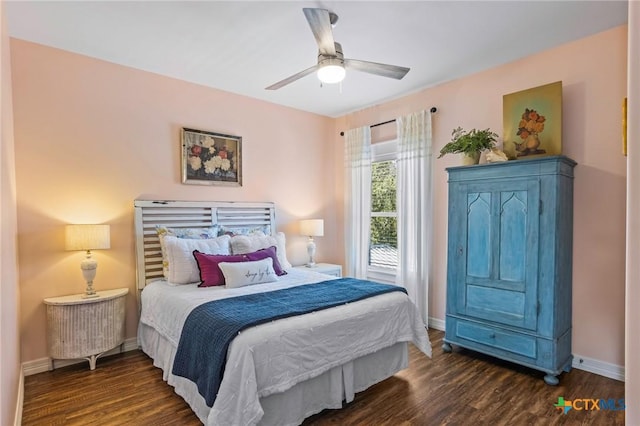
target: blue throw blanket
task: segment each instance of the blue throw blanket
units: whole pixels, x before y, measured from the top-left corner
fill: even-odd
[[[223,377],[228,348],[231,342],[239,332],[247,328],[275,320],[325,309],[394,291],[407,292],[401,287],[350,278],[344,278],[319,283],[213,301],[205,303],[195,308],[186,319],[181,335],[172,370],[173,375],[184,377],[196,383],[199,392],[204,398],[208,406],[212,407]]]

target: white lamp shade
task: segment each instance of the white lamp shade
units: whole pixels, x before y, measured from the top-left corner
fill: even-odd
[[[312,237],[317,236],[324,236],[324,223],[323,219],[309,219],[300,221],[300,234],[303,235]]]
[[[83,250],[106,249],[110,249],[110,229],[109,225],[67,225],[65,229],[65,250]]]

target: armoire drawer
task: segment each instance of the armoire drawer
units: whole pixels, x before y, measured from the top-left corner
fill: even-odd
[[[464,320],[455,319],[455,335],[456,337],[520,355],[535,359],[537,356],[537,341],[536,337],[513,332],[499,328]]]

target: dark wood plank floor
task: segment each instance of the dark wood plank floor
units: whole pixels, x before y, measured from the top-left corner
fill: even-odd
[[[469,351],[456,348],[452,354],[444,354],[441,349],[442,331],[429,331],[434,351],[432,360],[411,347],[409,368],[357,395],[354,401],[340,410],[326,410],[306,420],[305,425],[509,425],[624,425],[624,411],[571,411],[562,415],[554,406],[560,396],[568,400],[587,398],[594,399],[624,399],[624,383],[577,370],[562,375],[559,387],[544,385],[542,373]],[[97,370],[89,371],[86,363],[26,377],[23,416],[23,425],[196,425],[201,424],[188,406],[162,379],[161,369],[153,367],[151,360],[141,351],[132,351],[98,360]]]

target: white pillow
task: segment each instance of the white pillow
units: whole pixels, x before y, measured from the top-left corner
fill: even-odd
[[[243,254],[257,251],[261,249],[268,248],[272,246],[276,246],[276,251],[279,263],[284,270],[289,270],[292,266],[286,256],[286,238],[284,232],[278,232],[275,236],[267,235],[238,235],[231,237],[231,249],[233,254]]]
[[[179,228],[169,227],[162,225],[157,225],[156,230],[159,239],[163,265],[163,274],[167,279],[169,274],[168,269],[168,265],[164,240],[165,236],[174,236],[179,238],[194,239],[212,239],[218,237],[219,228],[216,224],[210,227],[202,228]]]
[[[258,261],[236,262],[220,262],[218,265],[225,278],[225,286],[228,288],[234,288],[257,284],[277,281],[277,276],[273,268],[273,262],[272,258],[267,258]]]
[[[203,253],[209,254],[230,255],[230,237],[226,235],[211,239],[185,239],[167,235],[164,240],[168,270],[167,280],[171,283],[176,284],[188,284],[200,281],[199,270],[193,254],[193,250],[197,250]]]

